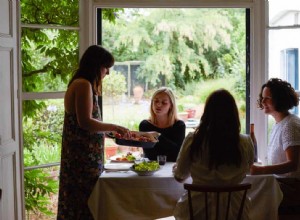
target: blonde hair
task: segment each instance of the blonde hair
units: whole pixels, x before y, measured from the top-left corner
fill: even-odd
[[[167,94],[170,100],[171,104],[168,114],[168,122],[171,126],[172,125],[178,120],[177,109],[176,103],[175,96],[171,89],[167,87],[162,87],[157,90],[156,90],[152,96],[151,100],[150,109],[150,120],[153,124],[157,124],[156,116],[153,110],[153,102],[155,98],[158,94],[164,93]]]

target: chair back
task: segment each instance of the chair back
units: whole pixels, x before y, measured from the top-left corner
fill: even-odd
[[[216,197],[214,201],[216,210],[215,209],[216,216],[216,220],[218,220],[219,214],[219,208],[220,206],[224,207],[226,205],[226,212],[225,219],[228,220],[229,216],[229,212],[231,203],[231,196],[233,192],[238,192],[243,191],[243,195],[241,199],[240,205],[236,219],[239,220],[241,219],[246,198],[247,190],[251,188],[251,184],[248,183],[224,186],[201,185],[195,184],[189,184],[185,183],[184,185],[184,189],[186,189],[188,193],[188,197],[189,209],[190,220],[194,220],[194,215],[193,210],[191,193],[192,191],[205,193],[204,194],[205,206],[204,205],[205,211],[205,219],[208,220],[208,212],[209,208],[208,199],[208,193],[214,193]],[[226,204],[222,204],[220,204],[220,194],[222,193],[226,195],[227,195]]]

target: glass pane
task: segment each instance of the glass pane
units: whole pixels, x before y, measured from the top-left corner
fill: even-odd
[[[23,92],[42,92],[61,91],[65,91],[70,78],[78,65],[78,51],[79,31],[47,29],[40,29],[22,28],[22,33],[21,37],[22,49],[21,53],[22,57],[22,86]]]
[[[176,95],[177,108],[181,119],[185,121],[187,128],[186,134],[198,125],[206,98],[212,91],[221,88],[229,89],[235,97],[239,107],[242,127],[242,132],[245,133],[246,102],[245,95],[246,88],[245,63],[245,9],[137,9],[126,9],[122,11],[115,11],[117,18],[114,24],[103,21],[102,37],[104,47],[108,48],[114,55],[117,61],[108,76],[103,81],[103,121],[124,125],[132,130],[138,130],[139,123],[144,119],[148,119],[150,110],[150,99],[155,90],[162,86],[167,86],[172,88]],[[106,146],[117,148],[112,154],[124,154],[129,151],[135,151],[140,149],[119,147],[111,140],[106,140]]]
[[[287,26],[300,25],[300,1],[298,0],[283,0],[285,1],[279,0],[269,0],[269,25],[272,26]]]
[[[58,99],[56,100],[45,100],[41,101],[37,100],[29,101],[23,101],[23,115],[24,113],[23,122],[23,136],[24,158],[24,163],[25,167],[35,166],[40,165],[51,163],[60,162],[62,129],[63,127],[64,110],[63,99]]]
[[[300,47],[300,28],[298,29],[292,29],[270,30],[269,33],[269,78],[276,77],[280,78],[287,79],[289,73],[287,68],[291,67],[292,64],[290,58],[294,50],[296,54],[296,52]],[[293,72],[298,71],[294,69]]]
[[[297,90],[299,90],[300,79],[299,78],[299,53],[300,43],[298,39],[300,38],[300,28],[298,29],[269,30],[269,78],[277,77],[290,82],[293,87]],[[291,114],[292,113],[299,115],[299,107],[298,107],[291,110]]]
[[[48,24],[57,25],[72,26],[79,27],[79,6],[78,1],[70,0],[59,1],[57,0],[49,0],[45,1],[39,0],[20,0],[21,12],[21,24],[43,24],[50,25]]]

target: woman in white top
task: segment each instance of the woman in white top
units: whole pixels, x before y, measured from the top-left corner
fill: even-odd
[[[268,166],[257,166],[253,165],[251,168],[251,174],[255,175],[260,174],[277,174],[284,178],[278,179],[280,183],[284,196],[283,202],[281,203],[281,207],[297,204],[300,208],[300,143],[300,118],[288,112],[289,110],[299,105],[299,96],[292,87],[291,84],[283,80],[276,78],[272,78],[262,85],[261,91],[259,96],[258,107],[262,109],[264,113],[270,115],[274,118],[276,123],[273,127],[270,135],[268,147]],[[291,178],[286,178],[287,177],[293,177]]]
[[[174,176],[177,181],[181,182],[191,176],[193,183],[198,184],[225,185],[236,184],[242,182],[254,161],[254,148],[251,138],[247,135],[240,134],[240,123],[238,111],[234,98],[227,90],[221,89],[214,92],[207,98],[203,114],[199,125],[194,133],[190,133],[185,139],[181,149],[176,163],[174,167]],[[187,194],[184,194],[177,203],[174,213],[175,218],[178,220],[189,219],[188,212],[188,207]],[[200,193],[194,193],[192,196],[193,203],[198,205],[194,207],[195,219],[202,219],[204,208],[204,195]],[[239,204],[241,194],[237,193],[231,198]],[[248,219],[248,204],[246,204],[243,215],[243,219]],[[232,213],[238,210],[237,206],[232,205]],[[211,217],[215,214],[213,210]],[[222,211],[219,213],[222,215]]]
[[[272,129],[270,136],[268,148],[268,166],[257,166],[253,165],[251,169],[251,174],[282,174],[296,177],[300,179],[299,146],[300,148],[300,119],[295,115],[289,113],[289,110],[299,105],[299,98],[297,94],[290,84],[290,83],[277,78],[272,78],[262,86],[260,96],[259,94],[258,106],[263,110],[265,114],[271,115],[275,120],[276,123]]]

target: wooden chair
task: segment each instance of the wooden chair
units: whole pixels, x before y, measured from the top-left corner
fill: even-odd
[[[205,185],[189,184],[185,183],[184,186],[184,190],[185,188],[188,192],[188,196],[189,210],[190,220],[194,220],[193,213],[192,200],[191,195],[191,191],[201,192],[204,193],[205,207],[205,219],[208,220],[208,193],[215,193],[216,195],[215,206],[216,204],[216,220],[218,220],[219,210],[220,205],[224,207],[226,205],[226,214],[225,219],[228,220],[231,201],[231,194],[234,192],[244,191],[241,201],[238,213],[237,220],[240,220],[242,216],[244,205],[246,198],[247,190],[251,188],[251,184],[247,183],[245,184],[241,184],[226,186],[217,186]],[[227,193],[227,200],[226,204],[222,204],[221,205],[219,200],[220,198],[220,194],[223,193]]]

